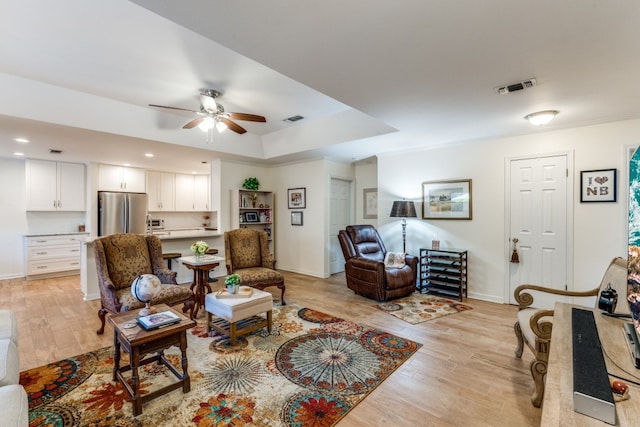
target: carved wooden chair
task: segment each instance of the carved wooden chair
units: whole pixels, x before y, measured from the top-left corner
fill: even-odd
[[[135,278],[142,274],[152,274],[158,277],[162,283],[160,292],[156,294],[151,302],[152,305],[163,303],[169,305],[183,304],[183,312],[189,312],[193,317],[194,295],[188,287],[178,285],[176,281],[176,272],[170,270],[166,267],[163,259],[161,242],[157,236],[128,234],[113,234],[94,240],[94,251],[101,301],[101,307],[98,313],[101,323],[98,334],[104,334],[106,314],[123,312],[144,307],[144,303],[136,299],[131,293],[131,285]]]
[[[544,383],[547,370],[552,330],[554,310],[550,309],[540,309],[534,308],[534,297],[531,292],[535,292],[575,298],[582,297],[595,298],[597,308],[598,295],[609,283],[618,295],[618,302],[614,313],[623,314],[629,314],[629,308],[626,301],[627,287],[627,260],[616,256],[610,263],[603,277],[599,286],[591,290],[579,292],[558,290],[536,285],[523,284],[517,287],[514,292],[514,296],[519,306],[517,320],[514,325],[517,342],[515,354],[519,359],[522,355],[525,343],[533,353],[534,357],[530,364],[530,368],[535,388],[531,398],[532,404],[536,407],[540,407],[544,394]]]
[[[246,228],[241,228],[228,231],[224,233],[225,254],[227,274],[236,274],[240,276],[242,285],[254,287],[261,290],[270,286],[277,286],[281,291],[282,306],[286,304],[284,297],[285,290],[284,277],[275,268],[275,261],[269,249],[268,242],[268,236],[265,231]]]

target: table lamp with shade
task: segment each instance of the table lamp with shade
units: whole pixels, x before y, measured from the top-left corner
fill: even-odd
[[[390,214],[390,217],[395,218],[402,217],[402,228],[403,248],[403,252],[407,253],[406,252],[406,218],[417,217],[414,201],[401,200],[403,201],[394,201],[392,207]]]

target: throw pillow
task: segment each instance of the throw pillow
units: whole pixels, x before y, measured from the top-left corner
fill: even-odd
[[[405,266],[405,253],[401,252],[387,252],[384,260],[385,268],[389,269],[392,268],[401,268]]]

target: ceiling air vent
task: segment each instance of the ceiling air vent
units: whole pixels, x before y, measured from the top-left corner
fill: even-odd
[[[502,86],[495,88],[497,93],[501,95],[529,88],[536,86],[536,81],[535,77],[521,82],[514,83]]]
[[[62,150],[54,149],[49,149],[49,153],[52,154],[61,154],[62,152]]]
[[[289,123],[293,123],[298,121],[304,119],[304,117],[299,115],[294,115],[296,116],[292,116],[285,119],[282,121]]]

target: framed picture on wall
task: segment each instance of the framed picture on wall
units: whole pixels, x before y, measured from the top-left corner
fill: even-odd
[[[617,198],[616,189],[617,191],[617,169],[604,169],[600,170],[580,171],[580,177],[581,195],[580,202],[584,203],[591,202],[616,202]]]
[[[472,197],[471,178],[464,180],[450,180],[423,182],[423,219],[472,220]]]
[[[306,208],[306,188],[293,188],[288,190],[288,209],[302,209]]]
[[[292,211],[291,214],[291,225],[296,226],[302,226],[303,224],[303,212],[301,211]]]
[[[377,198],[377,188],[370,188],[368,189],[363,189],[363,218],[370,219],[377,218],[377,205],[378,207]]]

